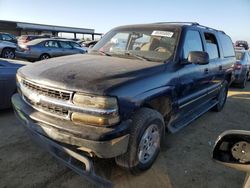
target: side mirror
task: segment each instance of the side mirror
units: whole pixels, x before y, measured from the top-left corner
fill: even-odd
[[[209,63],[209,56],[207,52],[197,51],[191,51],[188,56],[188,63],[190,63],[204,65]]]
[[[213,150],[212,158],[216,161],[226,166],[250,173],[250,131],[232,130],[231,130],[223,132],[217,139]]]

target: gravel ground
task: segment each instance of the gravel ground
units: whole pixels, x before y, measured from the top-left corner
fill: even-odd
[[[245,90],[239,89],[230,89],[228,101],[223,111],[219,113],[212,112],[208,112],[187,127],[175,134],[168,134],[161,152],[156,162],[151,169],[140,175],[134,176],[125,170],[116,166],[113,160],[107,160],[101,162],[103,166],[101,173],[112,181],[115,187],[142,187],[191,188],[211,187],[214,188],[240,188],[244,180],[244,173],[220,165],[211,160],[211,153],[214,142],[218,135],[223,131],[229,129],[241,129],[250,130],[250,82]],[[30,187],[79,187],[96,187],[84,179],[64,166],[36,145],[28,136],[16,118],[11,110],[0,111],[0,187],[21,187],[25,188]]]

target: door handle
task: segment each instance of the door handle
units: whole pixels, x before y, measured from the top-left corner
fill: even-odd
[[[207,68],[205,68],[204,71],[205,74],[208,74],[209,73],[209,69]]]
[[[222,65],[219,66],[219,71],[222,71]]]

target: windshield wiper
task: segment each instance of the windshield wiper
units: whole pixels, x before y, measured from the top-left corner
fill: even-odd
[[[92,50],[92,52],[96,52],[102,55],[108,56],[112,56],[112,55],[106,52],[99,50]]]
[[[126,55],[137,58],[138,59],[145,61],[152,61],[152,60],[144,56],[139,56],[141,55],[134,54],[130,52],[126,52],[125,55]]]

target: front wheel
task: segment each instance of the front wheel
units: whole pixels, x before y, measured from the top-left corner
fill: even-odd
[[[5,58],[10,59],[14,59],[15,57],[15,50],[14,49],[6,48],[4,49],[3,49],[2,53],[2,57]]]
[[[126,153],[120,156],[116,157],[116,163],[120,166],[124,167],[128,169],[133,173],[137,173],[141,172],[150,168],[156,159],[160,151],[160,145],[164,129],[164,121],[162,115],[158,112],[154,110],[147,108],[142,108],[137,112],[133,118],[133,123],[131,127],[131,131],[129,143],[128,145],[128,149]]]
[[[220,90],[217,100],[218,100],[218,104],[217,102],[216,106],[214,106],[212,110],[218,112],[222,110],[225,104],[227,98],[228,90],[228,82],[225,80],[222,85],[220,89]]]
[[[51,57],[47,54],[42,54],[39,59],[39,60],[43,60],[48,59]]]

